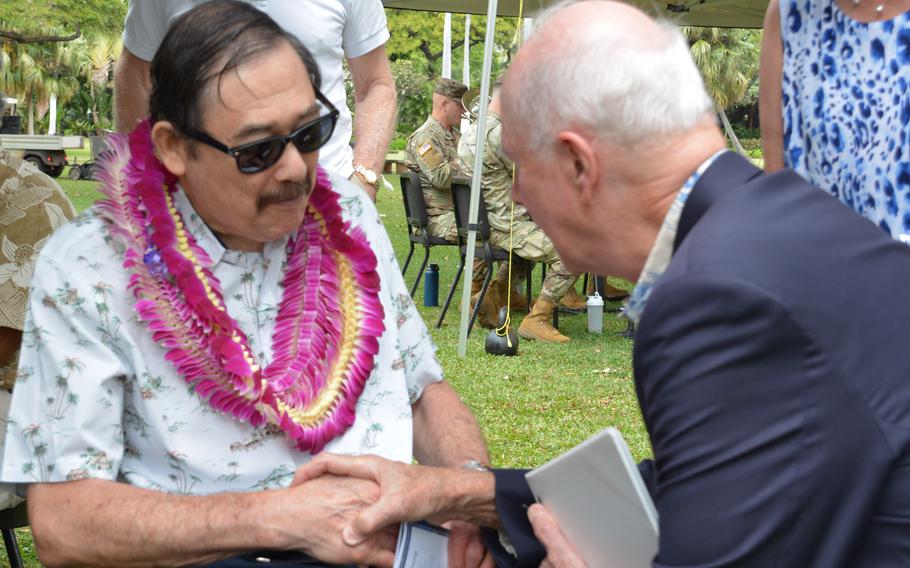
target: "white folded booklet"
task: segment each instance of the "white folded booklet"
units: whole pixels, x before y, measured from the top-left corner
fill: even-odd
[[[549,462],[526,474],[526,479],[537,500],[545,505],[557,519],[564,534],[591,568],[623,568],[650,567],[658,547],[658,529],[657,512],[630,452],[619,431],[614,428],[608,428]]]
[[[400,526],[394,564],[394,568],[447,568],[447,559],[448,530],[423,522],[414,523],[404,522]]]

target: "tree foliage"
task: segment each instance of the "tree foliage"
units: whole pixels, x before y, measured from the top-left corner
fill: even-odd
[[[61,105],[69,101],[87,101],[74,124],[82,134],[110,126],[111,66],[120,52],[119,41],[127,6],[126,0],[4,0],[0,5],[0,59],[3,65],[0,75],[0,90],[20,100],[20,111],[25,111],[29,134],[33,133],[36,118],[40,123],[52,93]],[[35,41],[45,37],[57,38],[74,35],[78,31],[78,37],[70,41]],[[63,110],[65,132],[68,125],[65,117],[74,115]],[[86,119],[91,125],[86,129]],[[25,37],[27,41],[16,40]]]
[[[11,32],[29,38],[44,36],[68,36],[74,34],[77,30],[86,35],[111,35],[120,33],[126,13],[128,0],[3,0],[0,4],[0,32]]]
[[[386,46],[398,90],[399,121],[398,136],[407,136],[424,121],[431,108],[431,96],[433,83],[442,71],[444,24],[444,14],[438,13],[387,9],[386,13],[391,37]],[[467,38],[470,48],[470,84],[475,87],[481,81],[486,17],[472,15],[470,32],[466,38],[464,15],[452,14],[452,77],[461,81],[463,74],[463,47]],[[492,75],[496,76],[506,68],[516,48],[513,43],[519,21],[514,18],[497,17]]]
[[[757,77],[761,36],[759,32],[753,30],[685,27],[683,32],[690,45],[690,52],[703,77],[707,91],[714,101],[717,111],[728,137],[736,150],[744,154],[745,150],[740,143],[724,110],[748,98],[751,86]]]
[[[692,55],[704,79],[707,90],[719,108],[725,109],[744,100],[749,94],[749,87],[757,76],[761,37],[760,32],[754,30],[687,27],[682,30],[689,43]]]

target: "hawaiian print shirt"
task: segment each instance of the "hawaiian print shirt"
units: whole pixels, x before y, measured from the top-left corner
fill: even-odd
[[[20,330],[24,327],[29,287],[40,250],[47,242],[51,233],[74,217],[76,212],[68,198],[56,182],[42,172],[33,164],[15,157],[0,146],[0,326]],[[12,390],[16,374],[16,356],[11,363],[0,370],[0,389]]]
[[[102,478],[172,493],[187,494],[258,490],[289,485],[296,469],[312,456],[294,449],[281,432],[255,427],[214,411],[197,396],[164,358],[165,349],[153,341],[145,325],[137,320],[121,253],[109,238],[103,221],[90,209],[53,236],[39,257],[24,334],[21,360],[0,479],[13,483],[56,482],[86,478]],[[372,453],[403,462],[412,460],[412,405],[426,386],[443,378],[430,336],[409,295],[389,241],[375,208],[357,187],[338,177],[331,177],[347,220],[363,229],[377,257],[385,325],[375,365],[357,405],[355,425],[326,446],[326,451],[344,454]],[[267,366],[271,357],[271,338],[280,297],[287,238],[267,244],[261,254],[226,250],[196,213],[186,196],[178,191],[175,202],[187,226],[214,263],[213,272],[220,281],[229,313],[238,321],[260,361]]]
[[[626,302],[623,312],[624,316],[637,325],[653,288],[668,267],[673,253],[673,247],[683,209],[689,195],[701,176],[714,162],[721,155],[728,150],[721,150],[713,155],[700,166],[686,181],[678,192],[665,217],[657,237],[631,295]]]

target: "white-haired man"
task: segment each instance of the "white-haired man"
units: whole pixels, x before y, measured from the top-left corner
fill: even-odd
[[[610,272],[637,281],[629,311],[639,328],[633,358],[637,393],[655,456],[639,467],[659,512],[660,542],[653,566],[906,566],[910,557],[910,362],[903,331],[910,316],[910,259],[904,247],[789,170],[768,176],[726,149],[698,73],[680,33],[619,2],[589,1],[558,7],[519,52],[503,86],[503,146],[517,166],[513,193],[552,239],[568,265],[576,271]],[[544,554],[530,527],[547,548],[546,566],[583,566],[547,509],[534,504],[521,471],[470,473],[395,465],[381,460],[325,456],[300,473],[303,478],[326,471],[372,478],[381,485],[382,498],[354,519],[344,534],[353,543],[395,519],[458,518],[505,529],[518,557],[499,551],[499,563],[536,566]]]

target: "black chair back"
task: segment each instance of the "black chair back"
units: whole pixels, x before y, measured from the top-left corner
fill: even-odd
[[[418,174],[410,169],[406,174],[402,175],[400,179],[403,198],[408,224],[412,227],[419,229],[425,229],[428,225],[428,216],[421,183]]]
[[[457,225],[459,233],[462,237],[466,239],[468,234],[471,191],[471,181],[466,178],[457,178],[453,178],[452,186],[453,202]],[[477,221],[477,232],[485,242],[489,239],[491,231],[484,199],[482,195],[479,200],[479,205]]]

